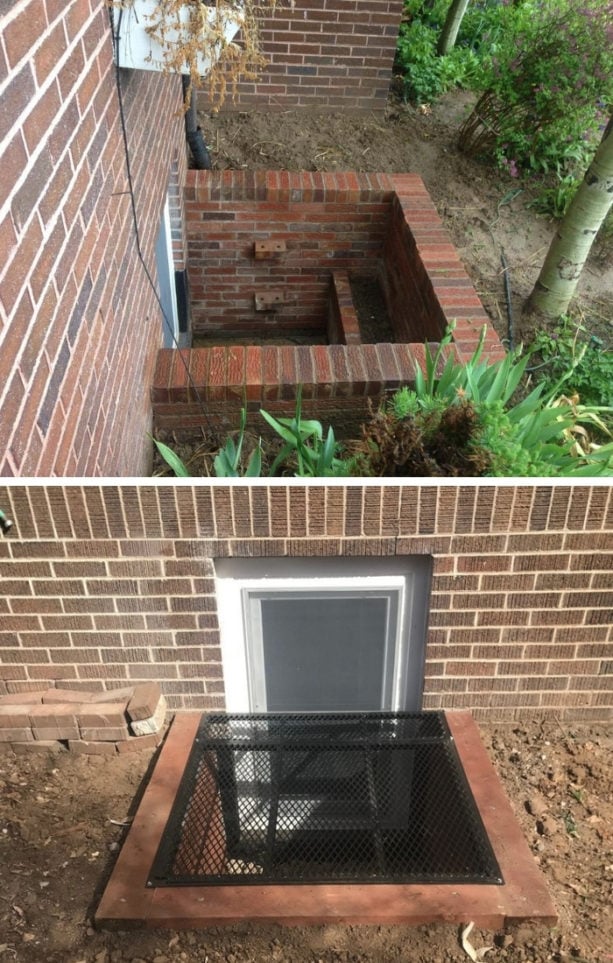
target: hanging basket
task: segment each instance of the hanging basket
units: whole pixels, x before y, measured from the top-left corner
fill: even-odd
[[[206,76],[220,57],[224,49],[233,39],[243,24],[237,7],[222,8],[202,2],[194,12],[194,1],[172,5],[172,11],[165,17],[163,0],[127,0],[119,3],[115,2],[111,8],[113,28],[115,61],[119,67],[170,73],[193,74],[194,65],[201,76]]]

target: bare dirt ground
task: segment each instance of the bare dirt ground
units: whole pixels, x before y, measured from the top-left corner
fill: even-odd
[[[269,111],[243,113],[199,114],[215,169],[345,170],[418,173],[423,179],[498,332],[503,340],[509,336],[501,254],[505,254],[511,283],[515,341],[531,339],[531,325],[521,320],[521,307],[534,285],[556,226],[527,205],[535,199],[536,189],[458,152],[456,145],[458,129],[475,101],[472,94],[456,90],[430,108],[417,109],[392,97],[385,115],[355,117],[341,112],[316,114],[299,110]],[[598,240],[580,281],[579,296],[588,327],[610,347],[613,341],[613,241]]]
[[[247,926],[196,932],[96,932],[90,923],[153,758],[150,752],[112,757],[82,757],[63,752],[25,755],[6,750],[0,754],[0,963],[250,963],[458,963],[469,960],[460,943],[459,927],[438,925],[423,927],[323,927],[287,929]],[[613,959],[613,853],[611,843],[613,788],[610,731],[600,727],[582,728],[534,722],[512,726],[481,725],[482,734],[531,848],[546,877],[561,920],[555,929],[519,926],[506,933],[472,932],[471,941],[475,948],[492,947],[485,957],[487,963],[608,963]]]
[[[357,116],[339,112],[316,113],[300,110],[199,113],[199,122],[209,146],[213,169],[263,169],[280,170],[414,172],[422,177],[498,334],[507,346],[530,345],[534,334],[534,320],[522,316],[522,308],[533,287],[555,231],[555,223],[537,213],[531,205],[538,193],[534,183],[519,181],[459,152],[456,145],[459,128],[471,109],[475,98],[471,93],[456,90],[431,107],[416,109],[392,94],[384,115]],[[599,338],[604,350],[613,350],[613,234],[597,238],[579,284],[574,313],[589,333]],[[225,442],[223,438],[201,438],[185,432],[159,433],[158,438],[171,446],[195,475],[211,475],[209,454]],[[354,290],[354,302],[375,320],[378,332],[388,321],[372,303]],[[511,297],[511,324],[510,328],[501,255],[506,259]],[[172,473],[155,451],[153,475]],[[364,317],[359,317],[364,340],[372,340],[365,329]],[[195,346],[227,342],[195,340]]]

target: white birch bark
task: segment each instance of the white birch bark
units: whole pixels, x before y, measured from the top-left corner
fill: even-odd
[[[613,121],[612,117],[592,162],[553,240],[534,288],[528,300],[528,307],[549,318],[558,318],[567,310],[595,238],[613,204]]]

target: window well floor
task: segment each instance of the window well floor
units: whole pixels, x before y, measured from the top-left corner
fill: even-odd
[[[526,843],[469,712],[442,713],[311,716],[210,716],[188,713],[175,717],[96,913],[98,925],[197,928],[244,921],[288,924],[349,923],[407,924],[472,922],[493,930],[524,919],[554,925],[557,917],[541,874]]]

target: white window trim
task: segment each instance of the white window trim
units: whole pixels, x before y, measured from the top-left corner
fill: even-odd
[[[247,642],[246,608],[245,601],[251,597],[273,594],[302,592],[320,592],[343,594],[351,591],[378,595],[395,593],[397,610],[395,630],[392,642],[394,651],[390,660],[393,674],[391,708],[392,712],[403,709],[403,696],[408,665],[408,646],[403,642],[407,637],[407,612],[411,612],[415,581],[411,571],[404,575],[381,575],[341,576],[322,578],[311,577],[261,578],[217,578],[217,597],[223,670],[226,698],[226,711],[231,712],[254,712],[254,704],[261,700],[262,684],[258,684],[258,677],[263,677],[262,671],[249,665],[250,652]],[[263,654],[260,663],[263,669]]]
[[[167,275],[167,280],[171,303],[170,310],[171,315],[168,319],[172,327],[172,336],[167,329],[166,322],[162,319],[163,335],[163,344],[172,347],[178,342],[180,334],[179,329],[179,322],[175,280],[175,269],[173,251],[172,231],[170,215],[170,201],[167,193],[165,200],[160,228],[164,230],[165,246],[167,258],[162,265],[157,265],[158,271],[164,270]]]

